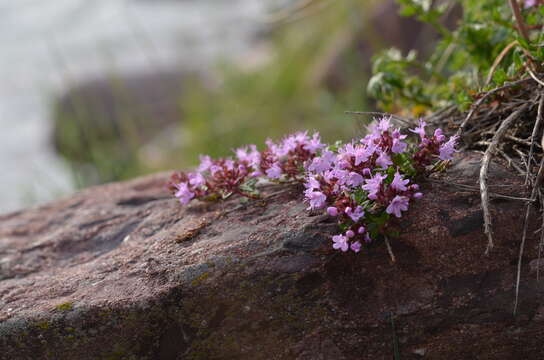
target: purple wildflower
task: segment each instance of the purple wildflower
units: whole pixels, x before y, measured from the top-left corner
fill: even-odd
[[[409,183],[409,179],[404,180],[402,176],[397,169],[397,171],[394,176],[393,180],[390,185],[394,190],[399,191],[406,191],[407,189],[406,185]]]
[[[382,151],[376,161],[376,164],[380,166],[384,169],[393,164],[390,157],[389,156],[385,151]]]
[[[278,163],[276,162],[270,168],[266,170],[266,176],[272,179],[278,179],[280,178],[282,174],[282,170]]]
[[[261,153],[257,149],[256,145],[251,144],[249,147],[245,147],[236,149],[235,154],[239,161],[246,162],[250,166],[255,169],[259,167],[261,160]]]
[[[310,205],[308,209],[312,209],[313,210],[322,208],[325,205],[326,197],[322,192],[316,191],[306,191],[306,196],[308,200]]]
[[[409,200],[406,196],[402,196],[396,195],[398,196],[395,196],[386,209],[386,213],[390,214],[394,214],[397,218],[401,218],[401,211],[406,211],[408,210]]]
[[[223,170],[222,167],[214,164],[210,166],[209,170],[213,177],[216,173],[222,172],[221,171]]]
[[[195,194],[191,192],[187,184],[183,182],[175,185],[177,190],[175,194],[175,195],[183,205],[185,205],[189,203],[194,196]]]
[[[382,132],[388,131],[390,129],[391,125],[390,123],[391,117],[383,117],[379,122],[375,129],[375,131]]]
[[[308,189],[320,189],[320,184],[318,180],[314,177],[312,176],[307,178],[307,182],[305,183],[305,187]]]
[[[458,136],[452,136],[448,141],[440,146],[439,151],[440,152],[439,157],[442,160],[449,160],[453,159],[453,153],[458,151],[455,149],[456,143],[457,145]]]
[[[446,138],[444,134],[443,136],[443,132],[442,129],[439,128],[435,130],[434,134],[434,138],[435,138],[437,142],[442,143],[445,139]]]
[[[330,169],[332,165],[336,159],[336,155],[333,152],[329,151],[324,151],[320,157],[315,157],[312,161],[312,163],[308,166],[308,170],[309,170],[316,173],[322,173]]]
[[[333,248],[338,250],[339,249],[344,252],[345,252],[348,250],[349,246],[347,241],[347,237],[346,237],[343,235],[336,235],[332,237],[333,243],[334,241]]]
[[[355,210],[354,211],[350,208],[352,207],[347,207],[345,211],[346,215],[347,215],[355,222],[357,222],[360,218],[364,217],[364,213],[365,214],[363,209],[361,206],[357,206]]]
[[[361,243],[358,241],[354,242],[353,242],[350,247],[352,248],[350,249],[356,253],[360,252],[361,248]]]
[[[369,179],[365,179],[365,183],[362,187],[362,189],[367,191],[368,192],[369,192],[368,198],[373,200],[377,199],[376,198],[377,193],[381,190],[382,181],[388,176],[386,175],[381,175],[378,173]]]
[[[338,215],[338,209],[335,207],[329,207],[327,208],[327,212],[330,216],[334,216],[333,217]]]
[[[425,132],[426,122],[422,120],[419,120],[419,126],[413,129],[410,129],[410,131],[419,135],[421,139],[424,139],[426,136]]]
[[[534,6],[537,5],[537,0],[524,0],[524,8],[526,9]]]
[[[198,168],[199,173],[200,172],[204,172],[210,169],[210,168],[213,164],[212,160],[211,160],[210,156],[206,155],[201,155],[200,158],[200,164]]]
[[[189,184],[195,187],[199,187],[205,184],[205,179],[202,174],[197,172],[198,173],[189,173],[188,176],[189,180]]]
[[[303,146],[304,149],[309,151],[310,153],[314,154],[319,150],[325,147],[325,145],[321,143],[320,136],[318,132],[314,133],[312,139],[304,139],[305,144]]]
[[[354,152],[355,160],[355,166],[357,166],[363,162],[365,162],[374,154],[376,150],[376,146],[372,145],[366,146],[357,146]]]
[[[359,174],[355,172],[350,172],[346,179],[345,183],[350,186],[356,187],[360,185],[364,182],[364,178]]]
[[[404,152],[407,147],[406,143],[401,140],[405,139],[408,135],[401,135],[400,131],[401,130],[397,129],[393,131],[392,135],[393,141],[391,149],[391,152],[396,153],[400,153]]]

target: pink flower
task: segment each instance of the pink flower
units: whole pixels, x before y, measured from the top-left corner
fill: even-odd
[[[257,150],[256,145],[251,144],[249,147],[245,147],[236,149],[235,154],[239,161],[245,162],[251,166],[255,169],[259,167],[261,160],[261,153]]]
[[[338,215],[338,209],[335,207],[328,207],[327,210],[327,212],[329,215],[334,217]]]
[[[272,179],[278,179],[280,178],[282,174],[282,170],[278,163],[276,162],[270,168],[266,170],[266,176]]]
[[[213,177],[216,173],[223,171],[222,167],[214,164],[210,166],[209,170]]]
[[[422,120],[419,120],[419,126],[413,129],[410,129],[410,131],[419,135],[421,139],[425,138],[426,134],[425,132],[426,122]]]
[[[388,154],[384,151],[380,153],[380,154],[375,163],[385,169],[386,168],[390,165],[394,164],[393,163],[391,160],[391,159]]]
[[[206,155],[201,155],[200,158],[200,164],[198,168],[199,173],[200,172],[204,172],[210,169],[210,168],[213,164],[212,160],[211,160],[210,156]]]
[[[308,170],[309,170],[316,173],[322,173],[330,169],[332,165],[336,159],[336,155],[333,152],[329,151],[324,151],[320,157],[315,157],[312,161],[312,162],[309,167],[308,165]]]
[[[309,201],[310,207],[307,209],[319,209],[323,207],[325,205],[326,197],[322,192],[314,191],[307,191],[306,194],[307,200]]]
[[[378,173],[369,179],[365,179],[365,185],[362,186],[362,189],[368,191],[369,193],[368,198],[373,200],[377,198],[376,197],[377,193],[381,190],[382,181],[386,178],[387,178],[387,175],[381,175]]]
[[[452,136],[448,141],[440,146],[439,151],[440,152],[439,157],[442,160],[449,160],[453,159],[453,153],[458,151],[455,149],[456,143],[457,145],[458,136]]]
[[[524,8],[526,9],[534,6],[537,5],[537,0],[524,0]]]
[[[401,130],[397,129],[393,131],[392,135],[393,141],[392,145],[391,150],[394,153],[400,153],[404,152],[407,146],[408,145],[404,142],[401,141],[407,137],[407,135],[401,135],[400,131]]]
[[[401,218],[401,211],[406,211],[408,210],[409,200],[406,196],[402,196],[396,195],[398,196],[395,196],[386,209],[386,213],[390,214],[394,214],[397,218]]]
[[[361,243],[359,241],[355,241],[357,242],[352,243],[350,247],[352,248],[350,249],[356,253],[360,252],[361,248]]]
[[[205,184],[205,179],[201,173],[189,173],[188,176],[189,180],[189,184],[195,187],[199,187]]]
[[[304,139],[305,144],[303,146],[304,149],[309,151],[310,153],[314,154],[319,150],[325,147],[325,145],[321,143],[319,133],[315,132],[317,133],[314,133],[312,139]]]
[[[320,189],[320,184],[318,180],[313,176],[307,178],[307,182],[305,183],[305,187],[308,189],[314,190],[315,189]]]
[[[355,172],[350,172],[346,179],[345,183],[350,186],[356,187],[360,185],[364,182],[364,178],[359,174]]]
[[[379,122],[375,129],[376,131],[380,132],[384,132],[389,130],[391,126],[390,122],[391,118],[392,117],[383,117]]]
[[[181,182],[183,183],[176,184],[175,186],[177,189],[175,195],[179,200],[181,204],[185,205],[189,203],[194,196],[195,194],[191,192],[187,184],[188,183]]]
[[[363,162],[365,162],[374,154],[376,150],[376,146],[372,144],[371,144],[367,146],[357,146],[354,152],[355,160],[355,166],[357,166]]]
[[[407,144],[398,139],[393,139],[393,143],[391,149],[392,152],[395,153],[400,153],[404,152],[407,146]]]
[[[445,139],[446,138],[443,134],[442,129],[438,128],[440,129],[436,129],[434,133],[434,138],[435,138],[437,142],[442,143]]]
[[[344,252],[346,252],[349,248],[348,242],[347,241],[347,237],[346,237],[343,235],[336,235],[332,237],[333,243],[334,241],[333,248],[338,250],[339,249]]]
[[[345,209],[346,216],[347,215],[355,222],[357,222],[360,218],[364,217],[364,213],[365,214],[362,207],[361,206],[357,206],[357,208],[353,211],[350,206]]]
[[[394,190],[399,191],[406,191],[407,189],[406,185],[409,183],[409,179],[404,180],[402,176],[402,175],[399,174],[398,169],[394,176],[393,180],[390,185]]]

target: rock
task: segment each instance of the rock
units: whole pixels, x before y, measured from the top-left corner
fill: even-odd
[[[525,260],[522,271],[518,317],[512,315],[517,256],[524,210],[521,202],[500,199],[492,202],[496,245],[490,256],[484,256],[487,240],[482,231],[478,193],[454,188],[453,183],[476,185],[477,179],[472,176],[479,155],[467,154],[440,181],[421,183],[425,196],[413,205],[407,216],[395,224],[401,235],[390,241],[398,262],[391,264],[386,248],[379,242],[360,254],[334,252],[328,239],[336,228],[328,217],[309,213],[301,202],[301,189],[295,187],[264,202],[249,202],[242,206],[236,197],[219,204],[198,203],[184,208],[163,189],[168,174],[158,174],[130,181],[91,188],[69,198],[57,202],[0,217],[0,359],[372,359],[393,358],[393,339],[397,337],[402,360],[423,357],[427,359],[540,359],[544,333],[542,289]],[[513,185],[493,190],[520,196],[522,180],[496,165],[492,174],[501,174],[500,183]],[[526,249],[526,259],[537,259],[538,221],[533,221]],[[262,191],[277,192],[277,184]]]

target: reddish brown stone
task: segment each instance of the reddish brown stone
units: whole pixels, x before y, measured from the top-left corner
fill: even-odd
[[[394,225],[402,235],[390,241],[398,262],[391,264],[386,248],[379,242],[361,254],[343,254],[330,250],[329,236],[337,229],[327,216],[309,214],[301,200],[301,189],[295,187],[264,202],[241,203],[237,197],[220,204],[196,204],[184,208],[163,189],[169,174],[159,174],[126,182],[91,188],[67,199],[21,212],[0,216],[0,359],[392,359],[394,341],[398,342],[402,359],[541,359],[544,336],[542,285],[537,286],[535,270],[531,272],[529,262],[537,258],[537,222],[533,220],[524,259],[518,316],[512,316],[517,257],[523,220],[523,202],[508,200],[492,201],[496,246],[489,257],[483,256],[487,240],[483,233],[479,194],[440,183],[422,182],[425,197],[414,204],[405,218]],[[450,169],[442,181],[477,185],[478,156],[466,155]],[[513,186],[492,187],[492,191],[523,197],[521,181],[496,164],[491,170],[496,184]],[[272,186],[263,192],[277,192],[278,186]]]

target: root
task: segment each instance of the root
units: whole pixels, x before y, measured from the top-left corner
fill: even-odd
[[[533,154],[534,152],[535,140],[543,118],[544,100],[544,94],[540,94],[540,100],[537,112],[537,118],[535,122],[531,136],[531,141],[528,158],[527,163],[527,171],[525,181],[525,186],[528,183]]]
[[[537,280],[537,284],[539,282],[540,266],[541,257],[542,251],[544,244],[544,198],[540,192],[539,190],[539,194],[541,201],[542,223],[540,231],[540,239],[538,249],[538,258],[537,256],[538,261],[537,272],[536,276]]]
[[[480,179],[479,177],[481,195],[482,207],[484,218],[484,231],[488,238],[488,245],[485,254],[488,255],[490,250],[494,247],[493,238],[491,217],[489,207],[489,192],[487,184],[488,172],[490,161],[498,145],[508,128],[518,119],[519,119],[528,106],[528,104],[524,104],[504,120],[495,134],[482,159],[482,165],[480,171]]]
[[[494,246],[494,237],[490,207],[490,198],[501,198],[525,202],[522,234],[517,262],[517,273],[515,285],[514,315],[518,309],[522,266],[529,228],[534,213],[532,206],[540,207],[541,224],[538,248],[539,266],[544,248],[544,195],[541,189],[544,179],[544,137],[542,133],[544,126],[544,74],[536,72],[531,66],[531,59],[528,54],[529,65],[525,66],[527,77],[506,84],[486,92],[480,93],[467,114],[453,113],[443,116],[448,110],[428,117],[431,126],[442,127],[446,124],[451,128],[456,128],[456,135],[463,136],[463,150],[483,151],[479,178],[479,189],[466,184],[450,184],[465,191],[480,192],[487,246],[484,254],[488,256]],[[512,184],[492,185],[488,183],[490,161],[495,155],[503,160],[521,176],[522,185],[516,185],[517,195]],[[516,44],[509,44],[497,58],[495,62],[499,64],[502,59]],[[503,193],[507,195],[493,193],[489,189],[496,189],[504,185]],[[540,268],[537,266],[537,280],[540,280]],[[492,77],[495,70],[491,69],[488,77]]]

